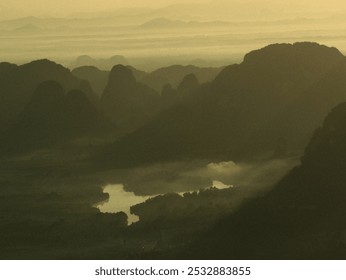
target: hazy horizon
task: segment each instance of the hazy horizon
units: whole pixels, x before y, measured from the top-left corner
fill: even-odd
[[[135,8],[140,9],[146,8],[155,9],[160,9],[175,5],[189,7],[189,5],[197,5],[208,12],[213,11],[219,11],[219,14],[210,15],[210,17],[228,14],[231,21],[233,15],[238,15],[246,20],[256,14],[260,17],[265,15],[266,19],[270,15],[275,18],[281,18],[288,15],[292,15],[301,16],[301,15],[310,16],[318,14],[321,16],[327,16],[333,13],[344,13],[346,8],[346,2],[338,0],[324,1],[300,0],[287,1],[279,0],[247,0],[243,1],[235,0],[220,0],[216,1],[204,0],[192,0],[188,1],[176,0],[155,1],[149,0],[136,1],[132,0],[99,0],[85,1],[77,0],[71,1],[67,0],[55,1],[50,1],[36,0],[30,1],[30,5],[27,5],[27,1],[23,0],[18,0],[14,1],[7,1],[0,4],[0,15],[2,20],[28,16],[49,17],[53,17],[58,16],[67,17],[78,14],[86,13],[107,12],[107,13],[121,9],[131,9]],[[192,11],[193,15],[197,11]]]
[[[192,0],[187,2],[178,0],[156,1],[126,1],[122,0],[78,1],[70,1],[66,0],[45,2],[41,0],[32,0],[28,6],[24,0],[1,2],[0,7],[0,61],[7,61],[21,64],[37,59],[48,58],[71,68],[75,66],[76,58],[82,55],[88,55],[97,59],[107,59],[115,55],[125,56],[129,64],[142,70],[150,71],[160,67],[176,64],[218,67],[240,62],[247,52],[275,43],[291,43],[299,41],[312,41],[336,47],[342,51],[346,50],[344,39],[346,3],[334,0],[328,2],[307,0],[303,1],[266,1],[262,0],[248,1],[233,0],[229,1]]]

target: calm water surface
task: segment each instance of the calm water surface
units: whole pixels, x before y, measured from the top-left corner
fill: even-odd
[[[108,185],[104,188],[104,192],[109,194],[109,200],[104,202],[101,204],[97,205],[97,207],[101,212],[106,213],[116,213],[121,211],[126,213],[128,217],[128,223],[131,224],[135,222],[139,221],[139,217],[130,213],[130,207],[137,204],[141,203],[152,197],[157,195],[151,196],[137,196],[132,192],[125,192],[123,184],[115,184],[113,185]],[[231,186],[226,185],[219,181],[213,181],[213,186],[219,189],[229,188]],[[181,195],[184,193],[178,193]]]

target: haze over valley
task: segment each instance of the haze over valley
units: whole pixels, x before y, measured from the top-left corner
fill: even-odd
[[[345,3],[340,1],[233,1],[142,1],[140,7],[136,1],[53,1],[44,4],[39,0],[33,0],[29,6],[21,0],[0,5],[0,259],[346,259],[345,195],[346,191],[346,76]]]

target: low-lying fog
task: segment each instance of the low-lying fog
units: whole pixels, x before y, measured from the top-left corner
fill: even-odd
[[[159,164],[128,170],[119,178],[120,182],[107,184],[104,188],[104,192],[109,194],[109,200],[101,203],[97,205],[101,212],[107,212],[114,213],[124,211],[128,216],[128,220],[129,224],[138,221],[138,217],[130,213],[130,207],[143,202],[152,197],[163,194],[175,192],[181,194],[188,192],[214,187],[219,189],[236,187],[247,189],[242,193],[242,197],[237,197],[237,201],[255,196],[260,193],[270,190],[273,185],[277,182],[291,169],[299,163],[296,159],[277,159],[259,163],[242,163],[236,164],[234,161],[213,163],[193,162]]]

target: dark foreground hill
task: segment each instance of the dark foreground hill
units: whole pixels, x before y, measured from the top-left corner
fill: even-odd
[[[107,85],[102,95],[100,102],[100,106],[107,116],[119,127],[125,130],[131,130],[140,126],[157,113],[160,108],[160,95],[147,85],[137,82],[131,70],[122,65],[117,65],[113,67],[109,77]]]
[[[105,161],[115,162],[119,159],[123,163],[133,164],[160,160],[183,159],[196,157],[226,159],[240,159],[270,156],[279,148],[288,152],[298,152],[303,149],[314,130],[333,106],[345,100],[346,96],[346,68],[345,57],[336,49],[312,43],[297,43],[295,44],[275,44],[247,54],[241,64],[228,66],[220,73],[212,83],[202,85],[188,98],[165,110],[148,124],[106,149],[107,157],[100,157]]]
[[[301,165],[293,169],[287,176],[283,178],[267,196],[249,202],[236,213],[225,219],[209,231],[192,251],[196,250],[193,257],[203,258],[252,259],[345,259],[346,255],[346,224],[344,215],[346,211],[344,200],[346,193],[346,103],[342,103],[333,109],[326,118],[322,126],[316,130],[301,160]]]
[[[102,135],[112,129],[112,125],[98,110],[95,105],[87,97],[85,93],[79,90],[71,90],[66,95],[62,85],[55,81],[45,81],[38,85],[31,99],[12,124],[4,133],[0,138],[1,144],[1,150],[6,153],[18,153],[36,149],[51,147],[53,145],[62,143],[75,138],[86,137],[90,136],[95,137]]]
[[[69,91],[73,89],[78,89],[83,91],[91,102],[96,102],[97,98],[87,82],[77,78],[71,74],[70,70],[62,66],[48,60],[38,60],[19,66],[6,63],[0,63],[0,131],[6,128],[10,123],[14,121],[17,116],[21,112],[31,99],[34,92],[39,83],[49,80],[54,80],[60,83],[65,91]]]

